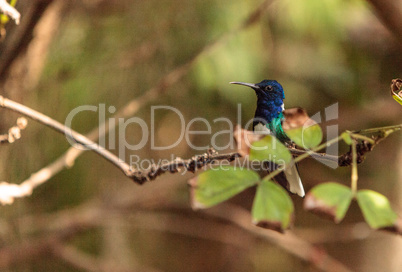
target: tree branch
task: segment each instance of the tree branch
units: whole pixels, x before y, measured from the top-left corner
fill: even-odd
[[[138,170],[133,172],[132,177],[135,181],[141,184],[147,181],[153,180],[158,177],[158,176],[167,172],[174,173],[179,172],[181,167],[182,168],[193,173],[204,166],[220,161],[226,161],[231,162],[243,156],[238,152],[223,154],[218,154],[212,147],[208,152],[202,155],[197,155],[190,159],[185,160],[178,158],[170,162],[160,165],[153,165],[150,169],[143,171]],[[331,155],[324,153],[318,153],[314,152],[309,154],[309,157],[321,161],[325,161],[335,163],[340,167],[349,166],[352,164],[352,149],[344,154],[337,156]],[[387,134],[381,134],[373,137],[374,143],[371,143],[367,141],[363,141],[356,144],[358,158],[356,163],[360,164],[364,161],[366,153],[372,151],[375,146],[388,136]],[[289,146],[289,150],[293,156],[297,157],[310,152],[308,151]]]
[[[209,149],[207,153],[195,156],[190,159],[185,160],[178,158],[170,162],[159,165],[154,165],[146,170],[134,169],[111,152],[100,146],[86,137],[43,114],[18,103],[0,96],[0,107],[15,111],[41,123],[63,134],[84,148],[90,149],[106,159],[116,166],[128,177],[137,183],[142,184],[148,181],[153,180],[165,172],[176,173],[183,169],[193,173],[198,169],[209,164],[212,164],[218,161],[226,161],[230,162],[242,156],[239,152],[224,154],[219,154],[213,149]],[[14,199],[24,197],[30,195],[38,183],[34,181],[28,180],[19,185],[4,182],[0,183],[0,203],[5,204],[9,204],[13,203]],[[307,157],[307,155],[318,160],[330,161],[336,163],[340,166],[349,166],[352,162],[352,156],[350,151],[338,157],[326,154],[297,149],[293,147],[288,148],[292,154],[296,156]],[[383,132],[375,137],[370,141],[363,141],[357,144],[357,162],[360,163],[364,160],[364,155],[371,150],[381,141],[389,135],[389,133]],[[49,173],[43,173],[45,178],[49,177]],[[392,126],[394,130],[399,129],[399,126]],[[365,130],[368,132],[372,130]]]
[[[80,146],[91,150],[95,152],[103,157],[118,167],[121,171],[127,175],[129,175],[130,171],[129,165],[122,161],[115,155],[110,152],[96,143],[92,141],[83,135],[67,127],[55,120],[41,113],[16,102],[0,96],[0,107],[6,108],[16,112],[22,114],[51,128],[63,134],[67,137],[76,142]]]
[[[122,217],[129,226],[138,229],[145,229],[168,233],[177,233],[191,237],[206,239],[235,246],[244,245],[244,239],[241,239],[241,232],[235,238],[223,235],[217,235],[217,233],[233,233],[236,227],[273,245],[323,271],[350,271],[347,267],[332,257],[325,251],[298,237],[290,231],[284,235],[258,228],[251,224],[249,211],[232,204],[221,204],[219,208],[199,211],[204,217],[198,218],[188,207],[184,207],[174,201],[168,201],[157,198],[153,200],[164,206],[157,210],[148,204],[132,206],[138,199],[132,198],[122,205],[114,206],[112,202],[110,206],[105,207],[103,203],[92,205],[84,204],[72,211],[64,212],[57,212],[51,215],[46,214],[42,220],[37,215],[32,223],[42,226],[42,230],[35,229],[35,233],[43,233],[42,240],[52,232],[56,235],[60,233],[70,233],[74,230],[85,231],[98,227],[106,227],[117,217]],[[71,254],[76,252],[59,251],[58,245],[66,239],[58,239],[43,242],[39,248],[45,247],[46,251],[42,250],[35,252],[35,256],[43,255],[49,252],[49,247],[60,258],[67,260],[71,263],[79,261],[81,265],[92,263],[92,260]],[[31,252],[25,251],[19,245],[5,247],[0,252],[0,268],[4,268],[32,257],[24,254]],[[4,256],[9,256],[20,247],[21,254],[18,258],[12,258],[10,262],[2,263]],[[217,223],[209,223],[211,227],[205,228],[216,230],[211,232],[196,227],[204,224],[204,219]],[[55,229],[49,228],[49,226],[59,226]],[[226,225],[227,221],[231,225]]]
[[[0,80],[5,78],[10,67],[13,62],[26,48],[32,39],[33,35],[32,34],[35,27],[37,23],[48,6],[54,0],[37,0],[35,1],[25,1],[24,5],[21,5],[20,11],[23,15],[21,23],[18,27],[12,26],[7,31],[7,37],[0,45],[0,55],[1,59],[0,66]]]
[[[232,153],[219,155],[215,152],[210,152],[185,160],[178,158],[171,162],[158,166],[153,165],[150,169],[142,171],[137,169],[131,169],[129,165],[118,158],[113,154],[98,145],[93,141],[103,136],[117,125],[112,126],[107,122],[93,130],[86,136],[73,131],[68,136],[79,144],[98,153],[118,167],[124,174],[140,184],[153,179],[166,172],[177,172],[182,168],[187,170],[193,172],[203,166],[218,161],[232,161],[241,155],[237,153]],[[209,53],[218,46],[223,44],[233,35],[238,32],[251,26],[260,20],[261,16],[272,1],[273,0],[266,0],[259,6],[236,28],[231,31],[225,33],[218,39],[204,46],[200,52],[193,56],[190,60],[169,73],[159,81],[157,85],[146,92],[140,97],[131,101],[112,117],[117,118],[130,116],[137,112],[143,105],[157,98],[159,94],[163,94],[169,87],[179,81],[189,70],[196,61],[202,56]],[[31,194],[33,189],[42,184],[64,168],[72,166],[76,158],[84,152],[84,149],[77,149],[72,147],[58,159],[46,167],[33,174],[19,185],[2,183],[3,188],[2,192],[9,192],[5,195],[11,196],[11,201],[16,197],[24,197]],[[66,134],[66,128],[61,124],[53,120],[46,116],[17,103],[8,100],[8,105],[20,112],[24,111],[30,117],[45,124],[62,133]],[[340,166],[345,166],[350,164],[350,159],[347,152],[343,157],[337,157],[321,153],[311,153],[310,156],[316,159],[335,162]],[[290,152],[296,156],[304,155],[307,151],[294,149]],[[10,197],[9,199],[2,203],[10,203]],[[7,197],[0,195],[0,203],[2,197]],[[2,98],[3,104],[6,99]],[[363,151],[368,148],[362,148]]]
[[[226,154],[219,154],[213,149],[209,149],[207,153],[195,156],[193,158],[185,160],[178,158],[170,162],[159,165],[154,165],[148,170],[133,169],[132,167],[104,148],[100,146],[83,135],[76,132],[49,117],[18,103],[0,96],[0,107],[6,108],[22,114],[47,126],[65,135],[76,142],[76,143],[97,153],[115,165],[128,177],[140,184],[156,178],[160,175],[167,172],[175,173],[180,171],[180,169],[184,169],[193,173],[198,169],[206,165],[214,163],[218,161],[226,161],[231,162],[242,155],[238,152]],[[10,184],[2,182],[0,185],[3,189],[0,195],[0,201],[4,204],[8,204],[12,203],[14,198],[30,195],[36,183],[24,182],[20,185]],[[315,159],[336,163],[340,166],[349,166],[352,162],[352,156],[350,151],[338,157],[322,153],[318,153],[294,148],[290,146],[289,150],[295,156],[304,156],[308,155]],[[384,132],[374,137],[372,141],[365,140],[357,144],[358,163],[363,162],[365,154],[370,151],[381,141],[387,137],[389,133]],[[400,125],[382,128],[372,129],[355,132],[355,133],[383,131],[400,129]]]
[[[212,164],[218,161],[226,161],[231,162],[238,158],[242,156],[237,152],[225,154],[218,154],[215,150],[210,148],[207,153],[200,155],[195,156],[190,159],[185,159],[177,158],[170,162],[159,165],[153,165],[150,169],[143,171],[138,170],[133,172],[132,175],[133,180],[141,184],[147,181],[153,180],[162,174],[167,172],[174,173],[178,172],[182,169],[186,170],[193,173],[198,169],[209,164]]]
[[[160,81],[152,88],[145,92],[139,97],[130,101],[119,111],[110,118],[122,118],[131,116],[138,112],[141,107],[157,98],[162,94],[166,92],[169,87],[176,83],[187,74],[191,67],[203,56],[209,53],[221,45],[227,42],[231,36],[241,31],[250,27],[259,21],[261,15],[269,6],[274,0],[265,0],[252,12],[245,19],[240,26],[222,34],[219,38],[205,45],[201,50],[185,63],[170,72],[160,79]],[[27,179],[23,181],[19,187],[24,188],[16,197],[24,197],[30,195],[33,189],[39,186],[47,181],[65,168],[72,167],[75,161],[85,150],[71,147],[64,154],[47,166],[34,173]],[[107,134],[110,130],[115,129],[117,124],[112,125],[107,121],[86,135],[89,140],[95,141],[99,138]],[[0,62],[0,79],[4,72],[4,67],[7,67],[9,62]],[[133,174],[133,176],[137,176],[139,181],[149,180],[141,174],[137,175]],[[41,1],[40,3],[48,4],[52,1]]]

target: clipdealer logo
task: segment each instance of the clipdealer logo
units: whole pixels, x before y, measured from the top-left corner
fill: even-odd
[[[106,103],[97,105],[84,105],[74,108],[67,116],[65,122],[66,129],[65,134],[68,142],[74,147],[80,149],[88,149],[74,141],[71,127],[74,119],[78,119],[80,114],[88,114],[88,112],[93,112],[98,113],[99,131],[99,146],[112,150],[118,150],[118,158],[125,158],[127,150],[134,151],[140,150],[149,144],[150,149],[158,151],[165,150],[172,150],[184,140],[189,147],[196,151],[205,152],[209,147],[219,151],[237,148],[234,139],[234,129],[235,125],[228,117],[221,117],[213,119],[212,121],[202,117],[196,117],[186,122],[186,119],[179,109],[168,105],[161,105],[151,106],[150,111],[150,115],[151,119],[149,124],[139,117],[121,118],[111,117],[106,119],[106,116],[116,112],[116,107],[112,106],[106,107]],[[179,127],[180,131],[178,138],[171,144],[163,146],[157,145],[155,139],[157,130],[156,123],[156,117],[167,113],[168,112],[177,115],[180,121]],[[338,124],[334,122],[338,119],[338,102],[325,108],[323,113],[319,111],[310,118],[320,125],[326,133],[325,142],[338,136]],[[128,143],[126,136],[126,131],[128,126],[137,126],[140,139],[137,143]],[[191,141],[194,135],[210,136],[210,145],[198,146]],[[327,147],[324,151],[326,154],[338,156],[338,143]],[[217,137],[222,135],[228,135],[228,142],[222,145],[218,145]],[[242,124],[241,104],[238,103],[236,123]],[[164,162],[154,162],[146,159],[138,169],[144,169],[146,164],[150,165]],[[140,158],[136,155],[131,155],[130,162],[134,164],[140,164]],[[333,162],[320,160],[320,162],[332,168],[339,167]],[[252,130],[253,119],[246,121],[245,129]],[[203,124],[204,130],[192,130],[193,124]],[[216,126],[229,128],[224,130],[212,131]]]

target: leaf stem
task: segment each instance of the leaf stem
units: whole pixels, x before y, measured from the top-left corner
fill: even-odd
[[[372,139],[360,134],[389,131],[389,134],[395,131],[402,129],[402,124],[397,125],[376,128],[366,129],[361,130],[357,131],[348,131],[346,132],[354,139],[366,140],[372,144],[376,142]],[[335,143],[336,143],[343,139],[342,134],[337,137],[316,147],[306,151],[293,160],[293,163],[297,163],[310,156],[318,151]],[[357,156],[356,143],[354,140],[352,143],[352,167],[351,184],[351,188],[355,195],[357,191],[357,182],[358,178],[357,163]],[[264,177],[264,180],[269,180],[280,173],[284,168],[279,168]]]
[[[354,133],[350,133],[350,136],[356,139],[360,139],[361,140],[366,141],[372,144],[375,144],[375,140],[366,136]]]
[[[277,169],[272,172],[271,172],[262,179],[262,181],[268,181],[270,180],[284,170],[283,164],[282,166],[277,168]]]
[[[351,181],[351,189],[354,196],[356,195],[357,191],[358,172],[357,169],[357,154],[356,145],[356,141],[353,141],[352,144],[352,162]]]
[[[331,139],[331,140],[320,145],[311,149],[306,151],[307,152],[303,154],[294,159],[294,163],[296,163],[308,157],[312,154],[313,154],[322,149],[326,147],[330,146],[335,143],[340,141],[343,138],[340,136],[335,137],[337,138]]]
[[[305,153],[299,156],[293,160],[293,163],[296,163],[306,158],[320,150],[333,144],[340,141],[342,138],[342,136],[339,136],[335,138],[318,146],[306,151]],[[273,178],[275,176],[282,172],[284,168],[283,167],[279,167],[279,168],[269,174],[262,179],[265,180],[269,180]]]
[[[356,131],[354,131],[351,133],[358,134],[369,133],[373,133],[388,130],[392,130],[396,131],[402,129],[402,124],[400,124],[398,125],[388,126],[376,128],[365,129]]]

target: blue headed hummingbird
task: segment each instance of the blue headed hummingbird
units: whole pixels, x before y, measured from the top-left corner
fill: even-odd
[[[252,88],[255,92],[257,96],[257,106],[253,121],[253,131],[255,132],[273,135],[281,142],[287,144],[291,144],[292,142],[288,137],[283,129],[282,124],[284,117],[283,110],[284,112],[284,102],[285,96],[283,88],[276,80],[264,80],[256,84],[240,82],[229,82],[232,84],[244,85]],[[284,174],[276,176],[276,179],[280,184],[291,192],[297,194],[302,197],[305,195],[304,189],[298,172],[297,165],[293,165],[285,167]]]

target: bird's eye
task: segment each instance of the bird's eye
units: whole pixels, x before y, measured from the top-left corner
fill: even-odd
[[[274,88],[270,85],[266,86],[265,90],[266,88],[266,91],[272,91],[273,89]]]

